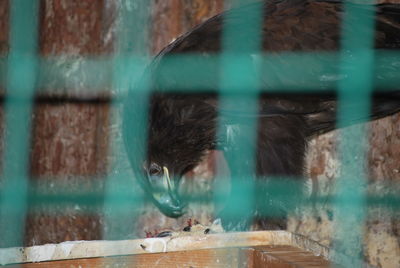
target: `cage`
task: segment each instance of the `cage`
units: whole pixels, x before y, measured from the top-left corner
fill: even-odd
[[[399,60],[400,7],[395,1],[378,4],[359,1],[255,1],[170,0],[162,1],[121,0],[117,1],[99,0],[70,1],[56,0],[2,0],[0,4],[0,87],[2,91],[2,175],[0,193],[0,264],[28,267],[44,266],[99,267],[177,267],[327,267],[334,265],[341,267],[399,267],[400,259],[397,181],[400,175],[399,113],[372,122],[364,125],[374,109],[373,91],[378,89],[389,96],[389,111],[396,112],[400,102],[398,94]],[[216,120],[216,134],[236,131],[233,125],[246,125],[246,135],[234,141],[235,150],[209,150],[185,175],[180,182],[182,194],[190,202],[187,213],[177,218],[166,217],[155,207],[140,181],[129,154],[145,159],[149,136],[146,129],[149,106],[154,88],[153,77],[146,76],[151,64],[156,65],[156,82],[171,94],[183,92],[192,96],[201,93],[218,94],[218,103],[210,102],[221,118],[229,118],[235,122],[227,129],[221,121]],[[250,116],[258,111],[261,94],[323,94],[332,89],[337,99],[337,125],[345,128],[312,138],[306,155],[308,175],[300,180],[277,176],[264,181],[255,180],[257,130],[259,117]],[[286,231],[258,231],[272,228],[261,221],[252,221],[245,232],[182,235],[188,220],[197,220],[207,228],[223,209],[222,221],[253,220],[253,207],[261,201],[283,203],[289,214],[284,214]],[[294,26],[281,35],[290,39],[274,40],[283,47],[273,53],[262,53],[263,2],[267,2],[267,25],[296,25],[301,29],[318,24],[323,33],[338,32],[339,49],[319,50],[311,33],[304,50],[287,46],[293,36],[301,36]],[[234,10],[221,19],[221,46],[217,52],[190,50],[186,53],[169,54],[168,47],[155,62],[152,58],[164,47],[179,44],[175,39],[208,19],[225,10]],[[382,33],[395,33],[389,44],[374,49],[376,20],[381,13],[387,16],[381,20]],[[127,120],[123,116],[127,100],[135,116],[128,140],[135,140],[138,145],[131,150],[122,126]],[[315,15],[314,23],[297,19],[303,15],[295,6],[313,2],[305,10]],[[178,231],[177,237],[148,237],[166,230]],[[274,216],[273,205],[264,210],[261,204],[258,216]],[[192,46],[210,42],[205,36]],[[266,117],[279,111],[262,111]],[[168,177],[166,188],[176,183]],[[322,9],[328,21],[320,21]],[[340,13],[338,22],[328,20]],[[329,28],[329,23],[337,24],[337,28]],[[169,80],[178,74],[180,79]],[[270,199],[261,196],[267,192]]]

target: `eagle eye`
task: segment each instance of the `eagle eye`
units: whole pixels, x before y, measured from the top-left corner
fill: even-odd
[[[151,163],[150,167],[148,169],[148,174],[151,176],[157,176],[161,175],[162,171],[162,169],[159,165],[155,163]]]

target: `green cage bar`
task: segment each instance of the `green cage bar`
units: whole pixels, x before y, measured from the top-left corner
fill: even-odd
[[[263,80],[268,81],[268,88],[261,90],[271,92],[298,92],[311,90],[317,92],[324,91],[336,87],[338,80],[330,80],[323,76],[327,74],[338,75],[340,67],[341,52],[332,52],[320,51],[318,52],[282,52],[278,55],[264,54],[259,54]],[[103,57],[99,56],[95,58],[87,57],[82,59],[76,67],[76,77],[64,76],[76,59],[62,58],[66,63],[62,65],[57,65],[57,58],[48,57],[40,59],[39,71],[37,85],[39,92],[47,92],[52,88],[70,88],[76,85],[77,81],[83,81],[80,87],[82,95],[97,93],[103,93],[113,75],[109,72],[113,62],[108,56]],[[210,72],[202,72],[202,70],[218,69],[221,60],[219,55],[211,55],[207,58],[194,54],[168,56],[164,60],[163,65],[172,70],[179,70],[182,75],[182,81],[173,82],[166,80],[163,89],[173,91],[198,92],[215,90],[214,76],[210,77]],[[384,50],[375,51],[373,83],[376,88],[388,90],[395,90],[400,81],[399,77],[392,74],[400,72],[400,66],[396,63],[400,62],[400,53],[396,51]],[[137,78],[149,58],[142,55],[123,55],[118,56],[124,59],[131,69],[130,77]],[[4,84],[5,68],[7,60],[3,56],[0,60],[0,85]],[[277,79],[272,73],[279,72],[281,77],[286,77],[285,81]],[[312,72],[303,67],[306,65],[314,66]],[[124,95],[115,94],[116,101]],[[195,61],[196,66],[192,65]]]
[[[117,31],[114,46],[114,53],[112,75],[112,90],[119,96],[126,94],[132,85],[133,73],[141,73],[149,58],[148,41],[148,25],[150,5],[149,1],[143,0],[138,1],[132,0],[118,1]],[[105,189],[105,195],[104,214],[106,225],[103,235],[103,239],[125,239],[127,234],[132,233],[131,226],[135,221],[135,212],[143,202],[140,202],[140,194],[136,192],[137,188],[131,173],[117,169],[117,163],[124,160],[121,152],[123,145],[118,141],[116,137],[111,137],[110,144],[110,151],[114,158],[111,166],[110,173],[106,180]],[[119,116],[119,106],[117,102],[113,102],[111,119],[119,130],[118,133],[123,133],[120,129],[121,124],[118,120]],[[138,106],[139,114],[143,115],[142,122],[146,122],[147,105]],[[144,145],[147,137],[144,131],[140,137],[135,137],[142,140]],[[142,102],[148,102],[147,97],[143,97]],[[137,154],[142,153],[138,151]],[[146,94],[146,92],[140,92]]]
[[[363,232],[366,210],[366,182],[365,159],[367,141],[365,133],[365,126],[356,125],[341,134],[339,149],[341,157],[341,176],[336,180],[337,194],[335,199],[336,213],[336,235],[337,241],[335,246],[338,253],[348,255],[350,259],[342,258],[336,255],[337,261],[347,267],[362,267],[362,254]],[[338,87],[339,100],[338,115],[338,122],[339,126],[349,125],[348,114],[352,114],[360,118],[366,118],[369,113],[373,83],[373,69],[374,53],[373,49],[374,35],[374,10],[370,9],[360,12],[351,3],[345,2],[345,14],[342,20],[342,62],[341,66],[342,72],[350,78],[346,81],[340,81]],[[349,109],[347,103],[352,103],[353,108]],[[357,137],[357,141],[353,140]]]
[[[260,66],[255,66],[253,61],[249,54],[260,55],[261,47],[261,36],[262,14],[261,3],[251,6],[244,11],[248,13],[239,19],[243,20],[239,29],[235,18],[230,18],[229,14],[224,18],[223,39],[221,55],[221,81],[219,93],[219,110],[229,110],[229,107],[245,106],[249,113],[257,112],[258,108],[258,96],[260,89]],[[250,212],[255,204],[255,178],[249,178],[256,168],[255,160],[257,137],[257,118],[238,118],[236,124],[244,124],[248,133],[237,133],[234,124],[228,126],[228,132],[233,134],[232,138],[238,145],[235,151],[228,152],[225,156],[231,167],[236,167],[231,172],[231,190],[227,207],[222,214],[223,218],[233,219],[236,221],[244,221],[242,228],[245,228],[252,216]],[[227,131],[222,126],[227,124],[224,122],[218,122],[218,133],[223,133]],[[224,1],[226,5],[232,2],[234,6],[248,3],[248,1]],[[237,33],[246,33],[246,37],[249,42],[243,42],[243,37]]]
[[[10,2],[10,49],[8,57],[5,111],[5,145],[3,159],[3,169],[1,190],[0,197],[0,238],[3,244],[10,246],[21,245],[24,236],[25,218],[27,207],[27,203],[29,179],[29,161],[30,157],[29,152],[31,128],[32,108],[32,101],[35,91],[37,71],[38,55],[37,33],[38,29],[38,1],[14,0]]]

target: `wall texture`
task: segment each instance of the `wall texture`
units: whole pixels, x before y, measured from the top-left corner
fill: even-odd
[[[8,27],[9,21],[8,4],[9,4],[7,0],[1,0],[0,3],[0,19],[1,17],[0,24],[0,52],[1,54],[5,53],[8,49]]]
[[[400,135],[400,113],[367,124],[367,134],[369,138],[369,147],[367,156],[368,180],[367,192],[375,195],[390,194],[398,194],[400,178]],[[364,247],[359,251],[364,253],[369,263],[378,267],[399,267],[400,261],[399,214],[387,209],[376,207],[368,210],[365,228],[365,236]],[[336,147],[340,140],[338,136],[341,133],[351,131],[351,127],[327,133],[312,140],[309,150],[307,167],[313,182],[313,190],[315,195],[324,196],[334,193],[334,185],[335,179],[340,173],[340,163],[337,152]],[[289,230],[298,233],[305,235],[327,246],[333,246],[335,234],[335,223],[341,221],[335,215],[334,210],[328,205],[321,205],[300,213],[290,219]],[[355,143],[359,137],[353,136]]]
[[[108,134],[107,127],[109,115],[109,108],[107,104],[78,103],[66,100],[59,102],[37,104],[34,109],[32,136],[31,166],[32,182],[36,184],[50,192],[54,191],[81,190],[84,186],[90,193],[98,190],[95,185],[100,185],[102,177],[106,174],[108,146]],[[69,1],[61,0],[41,0],[40,5],[40,20],[39,39],[40,53],[42,57],[61,56],[56,64],[64,64],[63,57],[75,57],[77,62],[84,56],[99,56],[110,52],[112,41],[105,38],[111,27],[105,13],[105,4],[103,0],[94,1],[90,0]],[[25,243],[29,245],[63,241],[68,240],[99,239],[101,234],[100,215],[79,213],[82,208],[77,205],[71,204],[65,208],[44,206],[37,211],[31,210],[27,217]],[[71,88],[52,88],[48,90],[62,91],[66,97],[75,91],[72,84]]]

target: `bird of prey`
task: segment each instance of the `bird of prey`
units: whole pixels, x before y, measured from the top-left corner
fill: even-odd
[[[226,157],[228,167],[233,171],[239,164],[229,157],[246,138],[246,118],[257,119],[256,137],[248,137],[248,141],[256,138],[256,142],[248,142],[248,146],[254,146],[255,156],[254,171],[250,179],[266,179],[270,176],[300,178],[304,176],[304,157],[308,140],[313,136],[336,128],[337,96],[333,86],[342,78],[340,74],[325,73],[318,69],[321,65],[303,65],[311,76],[315,75],[317,87],[326,89],[323,94],[318,92],[298,94],[267,92],[275,85],[299,85],[306,89],[308,82],[292,80],[274,66],[270,66],[268,73],[261,72],[261,93],[257,96],[259,108],[248,112],[245,105],[237,104],[219,111],[218,92],[220,67],[216,64],[203,69],[202,59],[209,59],[221,52],[223,47],[223,29],[226,22],[239,31],[235,33],[242,42],[248,43],[253,41],[252,31],[240,30],[251,16],[247,11],[256,8],[262,9],[261,36],[260,40],[262,53],[274,56],[277,62],[290,69],[290,63],[280,54],[284,52],[339,52],[341,45],[341,24],[344,12],[342,1],[290,0],[273,0],[248,5],[230,10],[211,18],[180,37],[163,49],[154,59],[127,98],[123,112],[123,135],[129,159],[140,184],[156,206],[167,216],[178,217],[184,213],[185,204],[179,192],[180,178],[200,163],[209,150],[221,150]],[[361,16],[365,10],[374,9],[375,32],[373,45],[376,51],[400,49],[400,5],[390,4],[370,5],[354,4],[354,8],[359,9]],[[347,120],[350,124],[393,114],[400,110],[400,87],[383,93],[374,93],[369,118],[362,118],[349,114]],[[182,68],[168,68],[168,58],[194,54],[194,61]],[[196,93],[183,88],[201,87],[202,82],[206,83],[208,91]],[[398,65],[381,63],[382,68],[393,75]],[[198,76],[200,82],[186,76],[185,69],[189,66]],[[251,213],[258,215],[259,206],[255,206]],[[333,69],[337,68],[341,61],[333,61]],[[274,209],[272,200],[264,200],[271,205],[270,209]],[[256,57],[249,54],[248,59],[256,61]],[[176,91],[170,91],[175,85]],[[150,89],[141,91],[141,87]],[[375,75],[372,80],[380,78]]]

